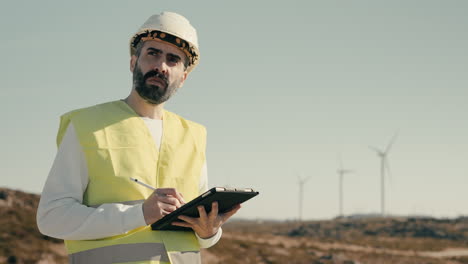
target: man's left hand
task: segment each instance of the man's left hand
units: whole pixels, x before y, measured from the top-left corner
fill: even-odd
[[[199,218],[195,218],[182,215],[177,218],[185,222],[172,222],[173,225],[192,228],[197,234],[200,238],[205,239],[209,238],[215,235],[218,231],[221,226],[233,215],[241,208],[240,204],[235,206],[227,212],[218,215],[218,203],[213,201],[212,206],[212,210],[207,214],[203,206],[199,206],[198,209],[200,217]]]

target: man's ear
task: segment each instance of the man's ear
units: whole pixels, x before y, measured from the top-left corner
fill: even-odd
[[[131,56],[130,65],[130,70],[133,74],[133,72],[135,68],[136,63],[138,58],[134,55]]]
[[[185,71],[182,76],[181,79],[181,81],[178,88],[181,88],[183,85],[188,75],[188,73],[189,72]]]

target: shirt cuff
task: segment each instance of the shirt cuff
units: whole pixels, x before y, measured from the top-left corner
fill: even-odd
[[[222,235],[222,230],[223,229],[219,228],[218,232],[213,236],[209,238],[205,239],[202,238],[197,235],[199,234],[195,233],[195,234],[198,240],[201,249],[202,248],[208,248],[216,244],[220,239]]]
[[[136,228],[147,225],[144,218],[143,210],[142,205],[143,207],[143,203],[135,205],[132,206],[128,206],[131,207],[125,212],[124,217],[124,221],[123,226],[124,230],[123,230],[125,233]]]

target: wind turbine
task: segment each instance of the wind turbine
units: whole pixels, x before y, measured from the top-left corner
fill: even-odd
[[[340,166],[337,172],[339,176],[339,216],[342,217],[343,215],[343,178],[345,174],[353,173],[355,171],[351,170],[348,170],[343,168],[343,163],[340,154],[339,159],[339,164]]]
[[[301,178],[303,177],[298,176],[299,190],[299,221],[302,221],[302,212],[303,194],[303,187],[306,182],[310,179],[310,176],[306,178]]]
[[[381,150],[375,147],[369,146],[369,148],[377,153],[377,156],[379,156],[381,160],[380,164],[381,182],[381,215],[385,217],[385,174],[387,171],[390,175],[390,168],[388,160],[388,154],[397,137],[397,132],[392,138],[387,146],[384,151]]]

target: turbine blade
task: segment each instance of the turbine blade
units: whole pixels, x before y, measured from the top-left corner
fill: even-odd
[[[368,146],[370,149],[376,152],[378,153],[376,154],[380,154],[383,152],[381,150],[377,148],[372,146]]]
[[[339,155],[339,169],[342,170],[343,170],[343,163],[341,153]]]
[[[299,183],[303,182],[302,181],[301,173],[297,173],[297,178]]]
[[[312,176],[307,177],[303,177],[303,173],[298,173],[298,177],[297,175],[299,183],[303,184],[307,182],[311,177]]]
[[[388,145],[387,146],[387,147],[384,153],[387,154],[390,150],[394,143],[398,135],[398,132],[396,132],[393,136]]]
[[[302,180],[304,177],[304,173],[301,171],[297,169],[295,171],[298,178],[298,179]]]

